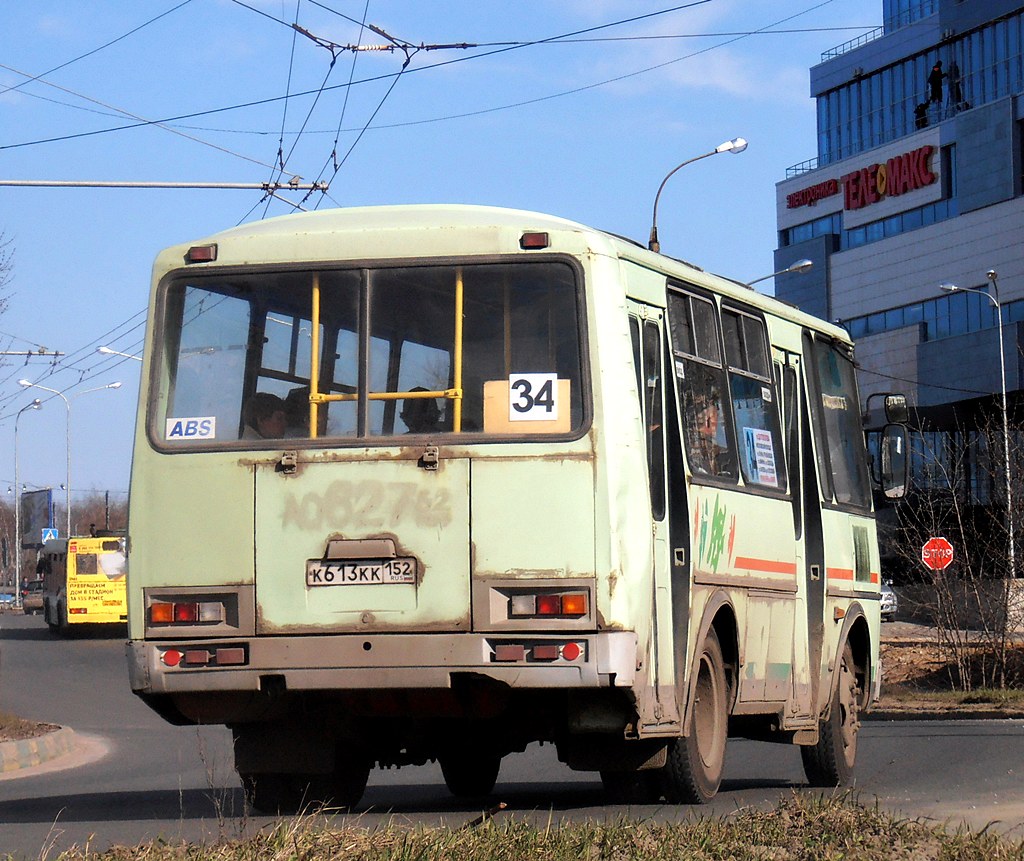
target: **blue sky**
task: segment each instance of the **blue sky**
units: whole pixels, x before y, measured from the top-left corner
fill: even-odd
[[[0,69],[0,179],[260,183],[276,177],[280,148],[285,177],[330,181],[329,196],[310,199],[307,208],[424,202],[479,203],[549,212],[647,242],[654,194],[664,175],[680,162],[739,135],[750,141],[746,153],[719,155],[686,167],[669,181],[658,207],[662,251],[745,281],[771,272],[775,239],[775,186],[787,167],[815,156],[814,106],[808,92],[808,70],[823,53],[878,24],[882,5],[854,0],[707,0],[687,3],[641,0],[532,0],[423,3],[410,0],[153,0],[149,3],[36,0],[5,7],[7,39]],[[0,229],[15,251],[6,308],[0,317],[0,350],[58,350],[63,358],[0,357],[0,487],[14,484],[14,415],[42,391],[18,387],[22,378],[65,392],[71,400],[72,490],[127,491],[141,363],[95,353],[101,345],[136,355],[141,348],[152,261],[160,248],[293,208],[254,191],[81,189],[0,187]],[[30,487],[65,483],[66,408],[57,398],[21,416],[18,433],[19,478]],[[409,63],[403,50],[351,53],[344,45],[472,43],[481,47],[409,51]],[[359,26],[361,20],[383,31],[395,41]],[[84,393],[117,380],[122,388]],[[297,21],[315,40],[286,25]]]

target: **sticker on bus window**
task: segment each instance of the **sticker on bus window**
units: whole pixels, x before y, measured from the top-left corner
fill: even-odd
[[[204,440],[216,438],[216,417],[211,415],[206,417],[193,417],[167,418],[165,428],[165,440],[172,441]]]
[[[778,476],[776,470],[773,439],[770,431],[751,427],[745,427],[744,432],[747,463],[747,474],[751,481],[771,487],[778,487]]]
[[[571,381],[567,379],[558,379],[556,374],[517,374],[505,379],[484,381],[483,388],[484,401],[483,406],[484,433],[513,434],[556,434],[567,433],[571,426]]]
[[[510,421],[559,421],[559,395],[557,374],[547,374],[530,373],[509,376],[509,410],[508,417]]]

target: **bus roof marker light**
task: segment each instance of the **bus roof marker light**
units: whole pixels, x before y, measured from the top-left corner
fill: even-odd
[[[654,202],[652,216],[652,223],[648,246],[649,251],[660,253],[660,246],[657,230],[657,211],[659,198],[668,180],[683,167],[702,159],[725,152],[739,153],[744,151],[749,145],[744,138],[738,137],[724,142],[713,150],[691,158],[678,165],[669,172],[662,181],[657,191]]]
[[[525,232],[521,235],[520,242],[520,246],[522,250],[543,249],[549,247],[550,241],[548,233],[544,232]]]
[[[194,263],[212,262],[216,261],[218,248],[216,243],[212,244],[195,246],[190,247],[185,258],[187,263],[191,264]]]

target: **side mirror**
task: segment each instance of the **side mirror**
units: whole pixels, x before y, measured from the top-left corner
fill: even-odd
[[[908,441],[906,428],[901,424],[888,424],[883,429],[879,445],[880,461],[880,475],[876,478],[886,498],[897,499],[905,496],[909,480],[909,470]]]
[[[894,424],[907,424],[909,421],[909,411],[906,396],[901,394],[886,394],[884,401],[884,409],[887,422]]]

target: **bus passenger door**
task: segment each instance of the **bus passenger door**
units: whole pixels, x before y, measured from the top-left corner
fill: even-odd
[[[785,396],[794,402],[794,420],[791,439],[795,440],[792,449],[796,455],[789,469],[795,482],[793,491],[794,517],[798,519],[798,536],[803,532],[803,575],[806,592],[807,629],[807,661],[803,670],[799,675],[801,685],[804,689],[809,712],[816,715],[821,681],[821,654],[824,638],[825,562],[824,537],[821,519],[821,494],[818,488],[817,462],[814,453],[807,390],[802,380],[800,356],[790,354],[783,376]]]
[[[644,424],[651,511],[653,566],[651,605],[651,645],[648,655],[652,670],[653,697],[647,697],[640,705],[641,720],[647,728],[676,721],[674,683],[668,673],[673,664],[674,596],[676,584],[672,581],[671,547],[673,539],[669,519],[669,481],[666,468],[666,434],[663,362],[665,354],[664,313],[659,309],[630,301],[629,326],[641,408]],[[682,476],[678,476],[680,488],[685,488]],[[680,639],[685,643],[685,626]],[[683,595],[683,607],[689,607]]]
[[[794,710],[798,716],[813,718],[816,713],[824,628],[824,556],[820,501],[806,400],[806,392],[801,383],[801,356],[786,352],[784,365],[777,366],[781,376],[786,445],[789,454],[788,467],[796,544],[798,549],[797,570],[804,606],[802,616],[795,619],[793,688]]]

